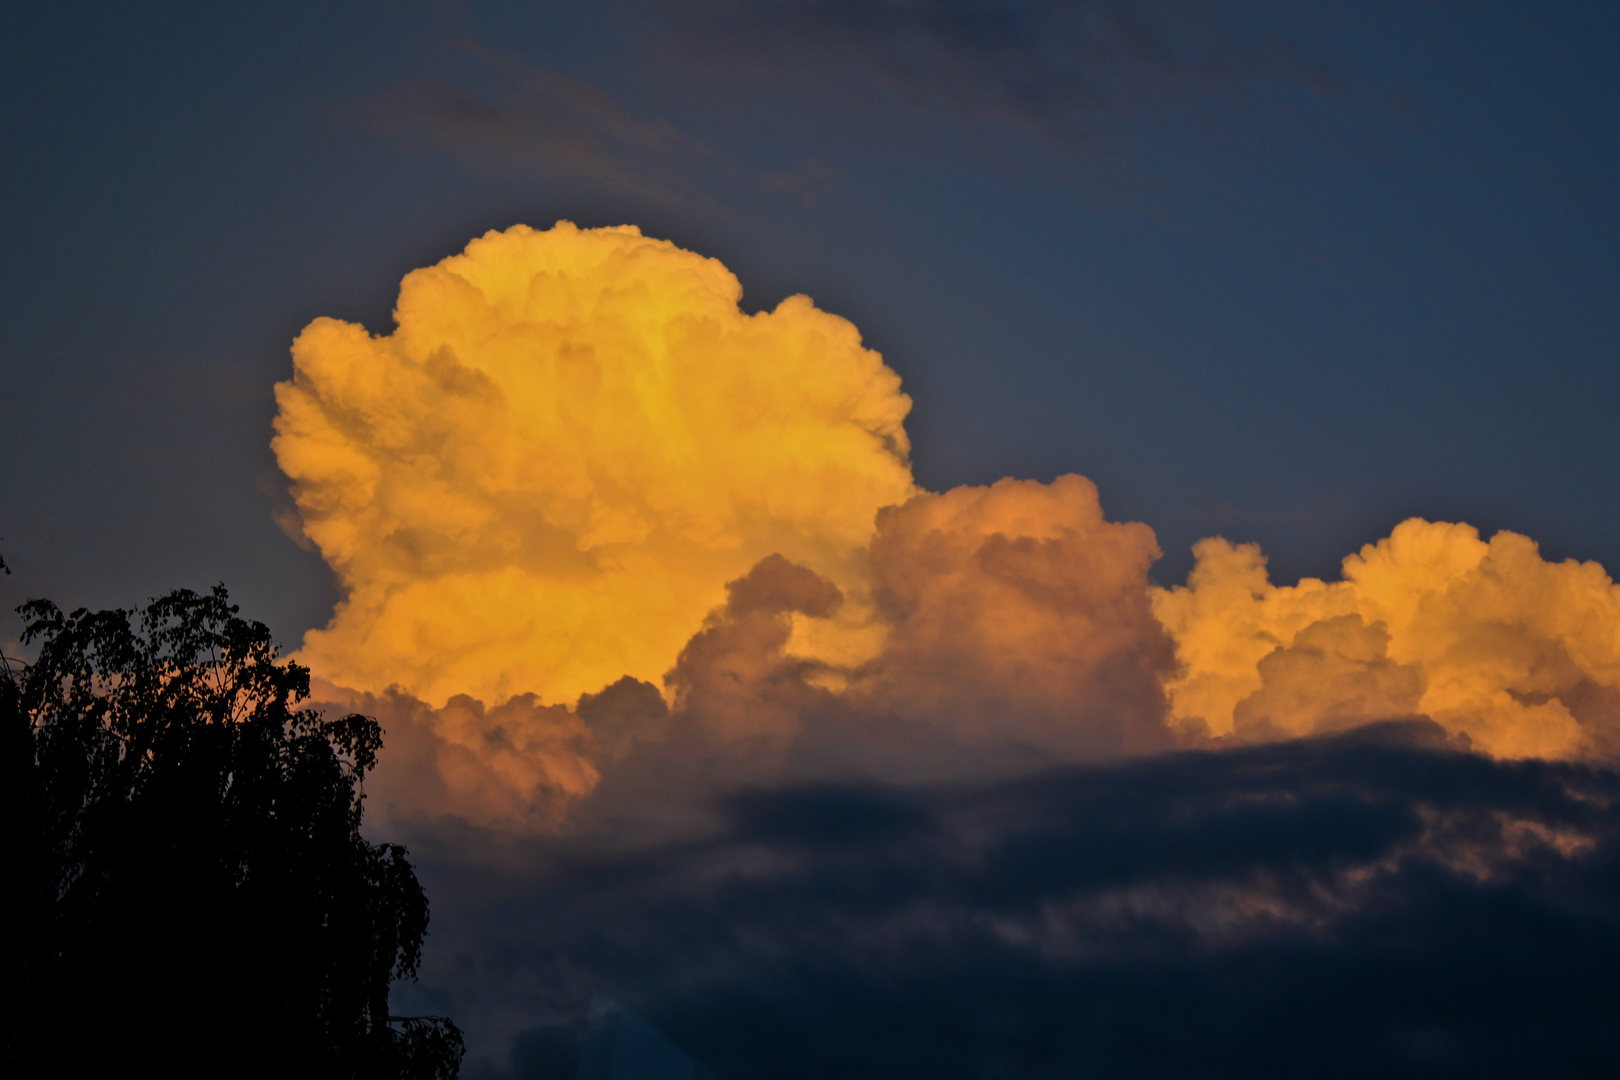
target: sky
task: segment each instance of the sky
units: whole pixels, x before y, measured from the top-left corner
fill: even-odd
[[[3,607],[43,594],[65,606],[119,606],[220,581],[316,673],[322,702],[379,714],[392,740],[371,799],[373,826],[416,852],[436,919],[421,983],[398,992],[465,1023],[475,1076],[564,1076],[592,994],[621,999],[719,1075],[1210,1075],[1522,1073],[1527,1062],[1577,1075],[1615,1047],[1597,1019],[1615,1004],[1595,965],[1616,959],[1614,762],[1620,720],[1620,504],[1607,497],[1620,463],[1617,11],[1605,4],[1152,2],[375,3],[47,5],[1,15],[0,297]]]

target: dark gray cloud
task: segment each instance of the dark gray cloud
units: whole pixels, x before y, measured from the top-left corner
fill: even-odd
[[[864,3],[853,0],[699,0],[692,4],[658,0],[650,5],[664,30],[664,49],[714,74],[803,87],[836,101],[886,101],[959,115],[989,117],[1063,143],[1086,142],[1123,113],[1154,111],[1176,118],[1235,119],[1233,105],[1255,107],[1250,90],[1263,89],[1269,110],[1337,94],[1345,81],[1341,71],[1306,45],[1301,13],[1278,5],[1253,2],[1196,3],[1174,0],[1122,3],[1112,0],[903,0]]]
[[[485,1054],[509,1050],[512,1076],[571,1076],[579,1028],[592,993],[606,992],[637,1011],[722,1077],[1433,1076],[1601,1075],[1618,1049],[1612,972],[1620,956],[1620,775],[1550,762],[1497,762],[1449,749],[1434,726],[1418,723],[1239,751],[1166,755],[1106,767],[1064,768],[991,783],[907,788],[849,782],[733,790],[713,803],[711,827],[666,839],[557,838],[498,849],[475,833],[419,835],[415,846],[440,917],[422,1001],[466,1020]]]

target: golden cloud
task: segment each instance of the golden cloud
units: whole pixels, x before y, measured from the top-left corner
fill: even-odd
[[[324,681],[327,701],[383,716],[395,765],[377,790],[398,812],[455,814],[486,823],[553,822],[620,769],[632,795],[725,767],[733,779],[815,763],[835,770],[863,754],[911,777],[951,775],[995,762],[1096,759],[1176,747],[1295,738],[1392,718],[1430,716],[1463,743],[1499,757],[1620,755],[1620,591],[1597,563],[1546,562],[1530,539],[1503,531],[1486,543],[1471,526],[1411,520],[1345,560],[1342,581],[1273,585],[1258,547],[1204,539],[1186,585],[1162,590],[1147,579],[1160,550],[1147,525],[1107,521],[1094,484],[1078,475],[923,493],[912,484],[901,382],[850,324],[798,295],[755,315],[742,311],[740,283],[721,264],[625,228],[585,230],[565,224],[494,232],[403,281],[392,334],[319,318],[293,343],[294,378],[279,385],[274,452],[292,482],[300,528],[336,571],[344,595],[329,625],[307,635],[300,656]]]
[[[301,657],[335,683],[374,693],[396,686],[437,706],[459,693],[495,702],[523,692],[566,702],[626,675],[657,680],[723,594],[724,584],[775,552],[840,582],[855,579],[878,509],[913,495],[904,422],[910,403],[894,373],[847,322],[794,295],[769,312],[744,313],[738,280],[718,262],[642,236],[634,227],[582,230],[564,222],[545,232],[520,226],[476,240],[462,253],[404,278],[391,335],[375,336],[356,324],[318,318],[293,343],[294,378],[277,386],[274,452],[291,481],[302,530],[336,571],[344,596],[329,626],[306,637]]]
[[[1153,591],[1153,610],[1174,636],[1182,669],[1169,685],[1173,718],[1185,729],[1250,739],[1306,734],[1393,716],[1426,715],[1491,755],[1510,757],[1612,756],[1620,746],[1620,590],[1596,562],[1546,562],[1531,539],[1505,530],[1485,543],[1472,526],[1410,519],[1385,538],[1344,559],[1343,580],[1330,583],[1308,578],[1291,587],[1270,584],[1259,548],[1210,538],[1195,546],[1196,563],[1185,587]]]

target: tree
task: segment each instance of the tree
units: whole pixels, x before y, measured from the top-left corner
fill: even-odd
[[[445,1018],[391,1018],[386,1000],[393,978],[414,978],[428,921],[428,902],[402,847],[362,838],[363,777],[375,764],[382,734],[376,720],[354,714],[334,719],[296,705],[308,696],[309,670],[279,657],[266,626],[241,619],[222,586],[205,595],[179,590],[139,611],[62,612],[46,600],[23,604],[24,642],[39,646],[31,665],[0,661],[0,749],[9,877],[5,903],[14,940],[4,1052],[13,1063],[51,1064],[64,1075],[121,1074],[147,1063],[166,1075],[218,1072],[329,1077],[454,1077],[462,1054],[461,1032]]]

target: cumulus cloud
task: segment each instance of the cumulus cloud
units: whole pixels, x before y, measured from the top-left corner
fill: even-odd
[[[459,693],[492,703],[533,692],[549,703],[569,703],[624,677],[658,681],[731,581],[773,553],[855,588],[877,510],[913,494],[903,420],[910,406],[896,376],[850,324],[795,295],[768,312],[744,313],[740,284],[720,263],[642,236],[634,227],[586,230],[562,223],[544,232],[520,226],[475,240],[465,252],[405,278],[389,336],[330,318],[311,322],[293,345],[294,377],[279,386],[274,453],[290,479],[303,530],[337,573],[344,595],[330,625],[307,636],[301,657],[334,683],[375,694],[397,687],[437,707]]]
[[[384,781],[383,813],[404,818],[452,814],[479,824],[548,828],[563,816],[646,815],[658,800],[686,805],[727,784],[881,775],[914,780],[1005,774],[1057,761],[1096,760],[1171,747],[1162,682],[1173,666],[1172,642],[1150,610],[1146,573],[1157,552],[1151,531],[1141,524],[1107,522],[1091,482],[1069,475],[1049,484],[1012,481],[918,497],[880,512],[861,587],[870,596],[849,630],[846,595],[833,581],[773,553],[725,586],[726,601],[711,610],[662,678],[670,706],[651,684],[626,677],[599,693],[582,695],[574,711],[522,695],[494,709],[459,695],[437,710],[398,690],[362,698],[330,688],[333,703],[378,715],[413,747],[428,739],[442,756],[441,775],[420,779],[434,768],[432,752]],[[433,792],[410,804],[410,790]]]
[[[391,335],[321,318],[294,343],[294,378],[279,385],[275,446],[304,534],[335,569],[345,594],[329,625],[304,640],[318,702],[379,717],[387,746],[367,789],[371,827],[413,846],[436,902],[435,947],[412,1007],[464,1020],[486,1075],[574,1075],[574,1040],[592,994],[608,991],[727,1076],[1184,1075],[1577,1073],[1613,1056],[1611,970],[1620,950],[1613,905],[1620,738],[1620,590],[1596,563],[1547,562],[1527,537],[1412,519],[1345,560],[1342,581],[1273,585],[1258,547],[1205,539],[1185,585],[1158,589],[1147,577],[1160,549],[1146,524],[1108,521],[1094,484],[1078,475],[925,493],[911,482],[900,380],[847,322],[795,296],[771,311],[744,313],[738,281],[718,263],[625,228],[582,229],[495,231],[404,281]]]
[[[335,569],[345,594],[329,625],[308,635],[300,655],[324,681],[329,702],[381,717],[394,762],[378,776],[376,804],[395,821],[451,816],[483,826],[544,831],[654,813],[679,821],[716,786],[787,781],[979,779],[1062,762],[1097,761],[1188,746],[1245,744],[1337,732],[1386,719],[1430,718],[1458,743],[1498,757],[1609,758],[1620,752],[1620,592],[1597,564],[1547,563],[1526,537],[1413,519],[1345,561],[1342,581],[1272,585],[1258,547],[1204,540],[1186,585],[1160,589],[1147,576],[1160,551],[1147,525],[1108,521],[1092,482],[1076,475],[923,493],[911,481],[900,379],[845,321],[796,296],[756,315],[742,311],[740,283],[718,263],[624,228],[583,230],[566,224],[493,232],[403,281],[393,334],[320,318],[294,342],[294,378],[279,385],[274,452],[291,482],[301,531]]]
[[[1620,744],[1620,590],[1596,562],[1546,562],[1531,539],[1504,530],[1486,543],[1471,526],[1412,519],[1399,525],[1390,536],[1345,559],[1341,582],[1304,579],[1292,587],[1271,584],[1259,548],[1210,538],[1195,546],[1196,562],[1185,586],[1153,591],[1154,612],[1175,637],[1181,668],[1169,684],[1174,721],[1185,732],[1247,740],[1303,735],[1397,716],[1424,715],[1493,756],[1613,757]]]
[[[826,646],[829,621],[844,613],[844,596],[833,583],[774,555],[728,586],[728,603],[714,611],[667,676],[679,712],[730,741],[773,740],[784,760],[794,740],[815,739],[814,725],[894,727],[980,750],[1016,745],[1042,758],[1072,761],[1170,746],[1160,679],[1172,666],[1172,643],[1150,611],[1146,573],[1158,552],[1150,528],[1106,521],[1092,483],[1075,475],[1047,484],[1006,480],[989,487],[961,487],[940,495],[926,494],[879,512],[863,587],[871,593],[862,631],[841,637],[846,654]],[[846,731],[851,758],[873,749]]]
[[[367,781],[372,820],[405,825],[415,821],[452,818],[513,831],[545,830],[561,820],[571,804],[594,788],[601,776],[595,758],[614,761],[612,737],[597,740],[591,723],[567,707],[542,705],[533,694],[518,695],[492,707],[465,695],[456,695],[438,709],[395,688],[378,694],[359,692],[318,679],[312,682],[312,699],[322,708],[377,717],[385,731],[386,764]]]
[[[676,708],[726,741],[784,743],[821,692],[803,677],[814,662],[787,655],[784,650],[792,634],[791,613],[825,620],[843,607],[844,595],[829,581],[774,554],[756,565],[746,576],[727,585],[727,603],[710,615],[704,628],[689,641],[666,678],[676,692]]]
[[[1070,474],[1048,484],[1007,479],[988,487],[960,487],[940,495],[926,495],[880,513],[870,558],[871,584],[878,617],[888,628],[882,653],[858,672],[852,694],[869,711],[928,720],[980,742],[1021,740],[1073,759],[1166,747],[1160,678],[1172,665],[1171,644],[1147,602],[1147,569],[1160,554],[1152,530],[1143,524],[1108,522],[1091,481]]]

